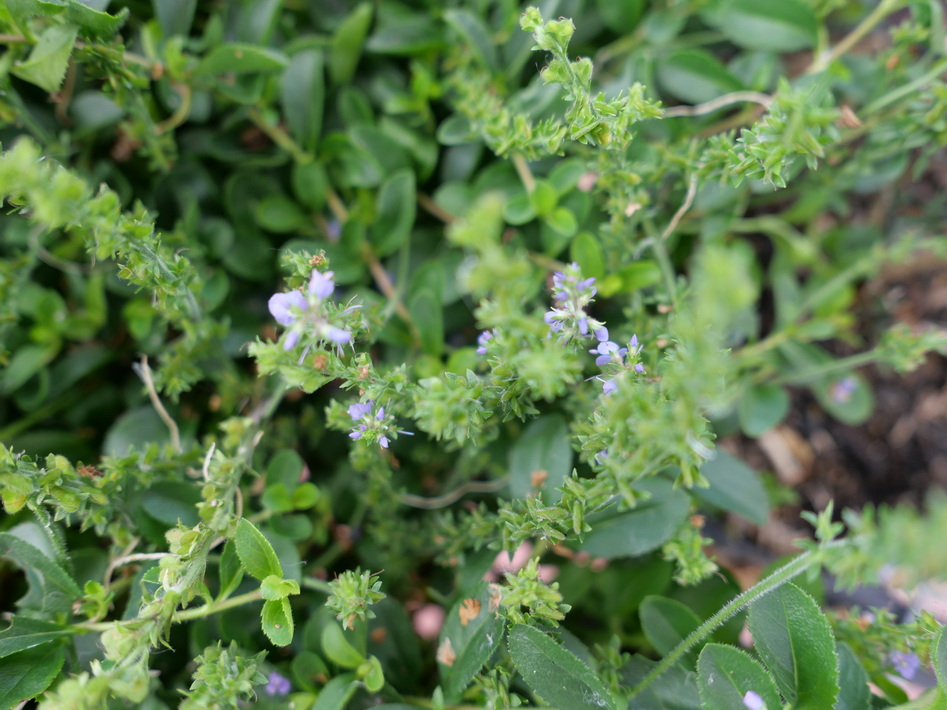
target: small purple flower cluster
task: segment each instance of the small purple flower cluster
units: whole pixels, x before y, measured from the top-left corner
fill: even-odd
[[[375,411],[374,400],[355,403],[349,406],[348,413],[354,423],[353,430],[348,437],[357,440],[367,436],[375,439],[383,449],[387,449],[390,443],[387,434],[393,418],[386,415],[385,407],[380,407]],[[397,433],[412,436],[411,432],[399,430]]]
[[[565,342],[577,337],[586,337],[605,327],[602,323],[588,316],[585,309],[592,301],[597,291],[594,285],[596,278],[581,279],[578,263],[572,263],[562,272],[556,272],[553,276],[553,297],[557,304],[543,316],[551,331],[559,334],[560,342]]]
[[[268,301],[269,311],[277,322],[289,329],[283,343],[284,350],[288,351],[296,347],[302,335],[307,332],[336,345],[341,353],[341,347],[352,342],[352,335],[350,331],[331,325],[321,304],[333,294],[335,287],[333,279],[334,273],[330,271],[323,273],[313,269],[308,288],[308,296],[299,291],[293,291],[274,294]],[[352,309],[347,309],[343,314],[348,313]]]
[[[895,651],[889,654],[889,660],[897,671],[904,679],[909,680],[914,678],[921,664],[917,655],[910,652]]]
[[[857,389],[858,385],[857,379],[853,376],[849,375],[837,381],[832,385],[830,395],[832,400],[835,404],[842,405],[848,402]]]
[[[290,680],[273,670],[269,675],[267,684],[264,688],[265,694],[272,697],[277,696],[282,696],[286,695],[290,692],[292,687]]]
[[[618,386],[616,379],[618,375],[629,369],[640,374],[645,372],[644,367],[637,361],[641,348],[636,335],[632,336],[627,348],[621,347],[609,340],[608,330],[603,326],[593,333],[599,342],[598,346],[588,352],[597,355],[595,364],[601,368],[604,376],[595,377],[603,383],[603,392],[607,395],[615,391]]]
[[[478,337],[477,341],[478,347],[476,350],[477,354],[483,355],[487,355],[487,344],[497,334],[495,329],[487,331],[483,331]]]

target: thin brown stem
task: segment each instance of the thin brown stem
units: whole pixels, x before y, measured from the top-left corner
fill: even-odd
[[[366,245],[363,249],[363,256],[378,287],[394,306],[396,312],[405,322],[411,332],[415,345],[420,344],[420,332],[402,301],[396,288],[382,265],[370,248]]]
[[[428,212],[446,224],[450,224],[456,221],[457,217],[442,208],[430,197],[423,193],[418,193],[417,200],[419,205]]]
[[[716,98],[710,101],[692,106],[678,106],[667,109],[664,113],[664,118],[686,117],[704,115],[733,104],[742,103],[755,103],[767,108],[772,103],[773,97],[765,93],[753,91],[737,91]]]
[[[182,449],[179,431],[177,424],[167,411],[161,401],[154,384],[150,368],[148,364],[148,359],[146,355],[142,355],[140,363],[135,363],[132,367],[142,380],[145,386],[153,406],[159,416],[168,428],[173,448],[177,453],[181,453]]]

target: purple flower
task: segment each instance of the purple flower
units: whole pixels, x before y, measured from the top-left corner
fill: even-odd
[[[287,678],[273,670],[269,675],[267,684],[264,688],[264,692],[270,696],[283,696],[288,694],[291,689],[291,683]]]
[[[352,339],[351,332],[331,326],[326,329],[325,335],[330,341],[339,345],[342,345],[350,343]]]
[[[852,376],[848,376],[834,383],[831,389],[831,398],[834,403],[839,405],[847,403],[856,390],[858,384],[856,378]]]
[[[333,280],[334,272],[330,271],[323,273],[315,269],[312,273],[308,289],[309,293],[321,299],[325,299],[334,292],[335,285]]]
[[[390,441],[387,435],[392,422],[388,420],[385,407],[380,407],[374,411],[374,400],[369,400],[365,402],[355,403],[348,407],[348,413],[355,424],[349,437],[356,440],[361,439],[367,434],[373,435],[375,439],[383,450],[389,448]],[[398,430],[398,434],[412,435],[411,432]]]
[[[598,452],[594,455],[594,459],[597,464],[603,465],[605,461],[608,457],[608,453],[607,448]]]
[[[606,396],[610,394],[617,390],[618,386],[614,379],[610,379],[606,380],[603,380],[603,392]]]
[[[619,361],[624,357],[627,352],[627,348],[620,348],[616,343],[606,340],[599,343],[595,349],[588,350],[591,354],[599,354],[594,363],[600,367],[616,359]]]
[[[487,343],[494,337],[496,330],[483,331],[478,337],[477,342],[479,347],[475,351],[481,355],[486,355],[487,351]]]
[[[607,339],[607,331],[602,323],[588,316],[585,310],[596,295],[595,278],[581,279],[578,263],[572,263],[561,272],[554,273],[552,277],[554,307],[543,316],[551,331],[561,333],[560,338],[563,342],[579,336],[589,336],[591,332],[598,340]]]
[[[300,333],[296,331],[287,332],[284,340],[283,349],[286,351],[292,350],[298,343],[300,339]]]
[[[277,322],[284,326],[289,326],[296,322],[297,314],[293,311],[305,311],[308,307],[308,302],[303,294],[298,291],[291,291],[287,293],[279,293],[275,294],[269,299],[268,304],[269,311]]]
[[[919,658],[916,654],[908,652],[894,651],[889,656],[889,660],[901,676],[907,680],[913,679],[917,672],[920,666]]]
[[[761,696],[753,691],[751,690],[746,692],[743,699],[743,705],[750,710],[766,710],[766,706]]]
[[[353,421],[358,421],[370,414],[374,404],[374,400],[369,400],[366,402],[355,403],[350,405],[347,411]]]

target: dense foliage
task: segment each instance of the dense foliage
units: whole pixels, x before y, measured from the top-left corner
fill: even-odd
[[[939,329],[890,322],[875,343],[854,330],[857,288],[888,265],[944,255],[940,198],[923,204],[913,194],[947,145],[947,49],[942,5],[936,0],[549,0],[536,9],[507,0],[382,0],[357,4],[283,0],[110,2],[95,0],[11,0],[0,7],[0,365],[0,558],[9,626],[0,633],[0,708],[37,697],[41,708],[432,707],[682,708],[947,708],[947,634],[930,613],[898,623],[885,610],[836,612],[820,610],[822,568],[850,587],[895,574],[904,587],[947,574],[940,538],[947,533],[947,496],[932,494],[925,512],[888,508],[805,513],[814,535],[746,592],[712,553],[704,522],[727,515],[762,525],[787,491],[714,444],[720,435],[759,437],[788,415],[791,388],[808,388],[831,416],[857,425],[874,407],[864,364],[908,372],[947,342]],[[895,680],[924,666],[938,685],[912,703]],[[829,344],[842,341],[857,354],[836,358]]]

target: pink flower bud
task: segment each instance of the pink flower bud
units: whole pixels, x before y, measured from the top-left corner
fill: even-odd
[[[429,641],[437,638],[443,625],[445,617],[445,612],[443,608],[436,604],[427,604],[418,609],[414,614],[412,622],[414,630],[419,637]]]

